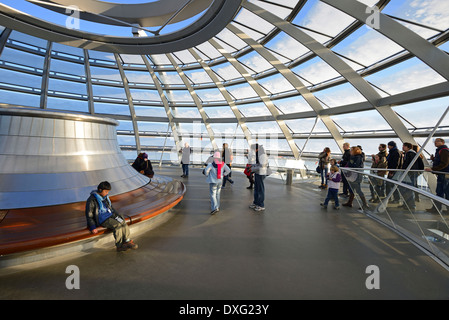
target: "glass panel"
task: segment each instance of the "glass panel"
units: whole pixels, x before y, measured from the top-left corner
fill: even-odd
[[[124,70],[125,75],[131,85],[135,84],[144,85],[154,84],[154,83],[150,74],[148,71],[147,71],[146,71]]]
[[[29,87],[36,88],[40,89],[42,84],[42,80],[40,76],[37,76],[20,72],[4,69],[0,69],[0,76],[1,82],[6,83],[13,85],[17,85],[21,87]]]
[[[22,43],[27,45],[31,45],[39,48],[46,49],[47,45],[47,41],[30,35],[19,32],[15,30],[12,30],[11,35],[10,33],[9,39],[18,41]]]
[[[293,97],[273,100],[274,104],[285,114],[300,112],[313,111],[313,110],[303,97],[298,95]]]
[[[183,84],[183,82],[181,78],[177,72],[158,72],[160,73],[156,73],[156,74],[160,80],[161,83],[165,85],[170,84]]]
[[[219,65],[211,67],[214,72],[225,81],[227,81],[238,78],[240,78],[243,76],[229,63],[223,63]]]
[[[209,102],[224,101],[225,99],[218,88],[212,88],[210,89],[196,89],[195,91],[199,98],[204,102]]]
[[[305,79],[309,82],[313,84],[318,84],[325,81],[340,77],[340,74],[336,70],[331,67],[325,62],[318,57],[315,57],[307,62],[300,65],[291,70],[296,73],[300,78]]]
[[[251,29],[257,29],[257,31],[265,35],[269,33],[274,27],[274,26],[265,20],[261,18],[255,14],[245,9],[241,9],[234,20],[245,26],[249,26]],[[253,32],[252,34],[248,34],[254,36],[254,39],[257,40],[261,37],[259,36]],[[254,26],[257,26],[257,28],[254,28]]]
[[[40,95],[30,94],[20,92],[0,90],[0,99],[1,103],[11,104],[14,105],[34,107],[39,107],[40,105]]]
[[[172,108],[173,117],[184,118],[197,118],[201,119],[201,116],[197,108],[177,107]]]
[[[47,108],[50,109],[57,109],[69,111],[82,112],[88,112],[88,102],[86,101],[71,99],[67,99],[52,97],[48,97],[47,100]]]
[[[269,111],[264,103],[254,103],[252,104],[247,104],[239,105],[237,106],[240,112],[246,117],[268,116],[272,115],[270,111]]]
[[[72,81],[67,81],[56,79],[54,79],[50,78],[49,81],[48,86],[48,90],[50,91],[54,91],[55,93],[59,93],[63,94],[70,93],[86,96],[87,92],[87,88],[85,83],[81,83]]]
[[[315,92],[315,96],[321,101],[329,107],[334,107],[347,105],[367,101],[351,84],[347,83],[340,85],[336,86],[326,89]]]
[[[309,51],[307,48],[294,39],[284,32],[280,32],[275,38],[266,44],[266,47],[283,56],[291,60],[293,60],[303,55]]]
[[[235,117],[233,112],[229,106],[224,106],[226,107],[205,107],[204,109],[209,118],[233,118]]]
[[[352,23],[355,21],[352,17],[318,0],[309,0],[307,2],[293,21],[294,24],[320,32],[333,37],[337,35]]]
[[[270,94],[277,94],[282,92],[286,92],[294,90],[296,91],[295,87],[281,74],[277,74],[275,75],[258,80],[258,82],[266,91],[267,89]]]
[[[104,68],[92,66],[90,67],[91,77],[93,80],[98,79],[111,81],[116,83],[121,82],[122,82],[122,79],[119,70],[115,68]]]
[[[395,54],[404,50],[404,49],[378,32],[367,28],[360,28],[351,34],[338,44],[332,50],[348,58],[353,60],[366,67],[371,65],[383,59],[385,59]],[[360,66],[354,68],[359,70]],[[382,50],[377,49],[382,47]]]
[[[273,66],[266,60],[256,52],[252,50],[252,52],[243,56],[238,58],[238,62],[239,60],[244,66],[250,74],[260,73],[273,68]]]
[[[113,99],[126,101],[127,100],[124,88],[114,87],[110,86],[106,86],[92,85],[93,92],[94,98],[99,97],[103,97]]]
[[[444,31],[449,28],[449,3],[446,1],[431,0],[427,1],[409,0],[397,0],[389,3],[383,11],[383,13],[389,14],[394,16],[400,18]],[[431,30],[418,27],[414,25],[405,23],[406,26],[426,39],[437,33],[436,31]]]
[[[428,188],[428,180],[431,174],[418,169],[404,175],[403,170],[397,171],[391,178],[385,178],[386,172],[377,168],[366,169],[361,171],[354,168],[341,168],[356,199],[352,205],[380,220],[384,223],[406,235],[407,239],[428,250],[447,265],[449,261],[449,221],[446,214],[449,210],[449,201],[442,195],[432,195],[435,191]],[[350,200],[345,205],[351,204]]]
[[[390,94],[396,94],[447,81],[417,58],[413,58],[369,76],[365,78],[367,80],[380,88]]]
[[[189,91],[183,90],[167,90],[166,93],[167,99],[171,102],[186,102],[191,103],[194,101]]]
[[[184,71],[184,72],[187,77],[192,84],[199,84],[210,83],[214,82],[212,80],[207,73],[203,70],[188,70]]]
[[[80,77],[84,77],[85,75],[85,66],[82,64],[65,61],[58,59],[54,58],[50,59],[50,74],[64,74],[75,75]]]
[[[43,56],[39,56],[35,54],[25,52],[7,47],[5,47],[1,55],[1,60],[9,62],[23,66],[29,66],[27,67],[42,69],[43,67],[45,58]]]
[[[95,102],[94,105],[95,113],[111,114],[124,115],[130,115],[129,105],[121,104],[103,103]]]
[[[245,99],[255,97],[259,97],[252,87],[249,84],[245,83],[239,85],[227,86],[226,89],[236,100]]]
[[[134,105],[134,109],[137,116],[141,116],[158,117],[162,117],[166,118],[167,116],[165,109],[162,107],[156,107],[146,106]]]
[[[130,92],[133,99],[133,102],[140,103],[156,102],[160,103],[162,101],[160,96],[157,90],[148,90],[136,89],[130,88]]]

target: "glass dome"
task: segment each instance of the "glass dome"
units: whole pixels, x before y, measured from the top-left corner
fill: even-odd
[[[108,117],[118,121],[117,134],[119,144],[127,159],[134,159],[137,152],[146,152],[153,161],[171,162],[178,158],[178,151],[187,141],[195,150],[194,162],[200,163],[225,142],[235,151],[235,164],[244,164],[246,151],[256,140],[263,143],[276,165],[282,166],[286,160],[313,159],[325,147],[330,147],[333,154],[341,154],[343,142],[362,146],[366,154],[377,153],[377,145],[392,140],[422,144],[449,105],[449,58],[448,54],[449,2],[441,0],[420,1],[416,0],[278,0],[237,1],[237,10],[225,27],[214,25],[215,34],[198,44],[177,46],[179,39],[161,38],[169,46],[151,51],[151,42],[146,52],[133,54],[133,43],[106,47],[99,45],[97,51],[83,42],[58,41],[41,30],[25,27],[32,19],[25,17],[34,13],[42,20],[44,10],[50,12],[47,19],[56,24],[62,21],[52,17],[61,14],[27,1],[2,1],[0,16],[1,31],[0,42],[0,102],[4,108],[21,106]],[[142,28],[133,35],[131,26],[120,26],[129,33],[125,38],[159,38],[146,34]],[[445,118],[435,135],[449,138],[449,119]],[[170,28],[165,35],[172,35],[195,24],[188,18],[172,32]],[[208,9],[202,9],[194,18],[202,17]],[[432,144],[425,149],[428,155],[434,152]],[[209,9],[217,1],[209,1]],[[94,22],[81,20],[80,24]]]

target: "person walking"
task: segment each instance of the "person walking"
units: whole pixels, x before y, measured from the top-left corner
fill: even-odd
[[[128,249],[136,249],[139,247],[130,238],[130,233],[129,228],[123,216],[118,213],[113,207],[108,195],[111,189],[111,184],[107,181],[102,181],[97,187],[97,189],[92,191],[86,202],[85,212],[88,228],[92,234],[97,234],[99,226],[112,230],[115,241],[116,251],[125,251]]]
[[[376,203],[380,202],[380,197],[385,197],[384,188],[385,180],[376,178],[369,177],[370,185],[369,184],[371,194],[371,198],[368,202]],[[375,170],[371,171],[371,174],[384,178],[386,174],[387,163],[385,157],[382,157],[378,154],[373,155],[373,160],[371,168],[376,169],[385,169],[383,170]]]
[[[211,206],[211,214],[213,215],[219,211],[220,207],[220,197],[223,177],[227,175],[231,172],[230,168],[223,162],[221,161],[221,157],[220,152],[214,152],[214,156],[213,162],[209,163],[203,171],[207,178],[206,180],[209,184],[209,190]]]
[[[265,198],[265,191],[264,180],[267,174],[268,162],[268,157],[263,146],[257,143],[252,146],[248,156],[248,161],[251,165],[251,171],[254,172],[254,200],[250,207],[256,211],[265,211],[265,206],[264,202]]]
[[[189,173],[190,155],[191,157],[192,149],[186,141],[184,148],[181,149],[180,152],[182,154],[181,159],[183,174],[180,176],[184,178],[188,177]]]

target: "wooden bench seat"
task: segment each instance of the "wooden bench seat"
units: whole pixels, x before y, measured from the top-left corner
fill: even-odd
[[[0,255],[3,255],[37,249],[89,238],[99,236],[109,231],[100,227],[96,236],[87,229],[85,214],[85,201],[76,203],[52,206],[8,210],[5,217],[0,222]],[[166,211],[173,207],[182,200],[185,192],[185,187],[181,182],[163,177],[158,177],[145,186],[126,193],[110,197],[114,208],[125,217],[128,224],[139,223]]]

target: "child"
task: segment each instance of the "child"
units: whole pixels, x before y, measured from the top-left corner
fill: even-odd
[[[338,210],[340,209],[339,205],[338,194],[340,187],[341,178],[341,174],[339,172],[339,168],[335,165],[330,168],[330,171],[328,179],[328,193],[324,203],[319,204],[325,209],[327,209],[328,202],[332,197],[335,201],[334,209]]]
[[[251,165],[249,164],[247,164],[245,169],[244,172],[244,173],[247,177],[250,183],[250,186],[246,188],[248,189],[253,189],[254,181],[254,172],[251,171]]]

